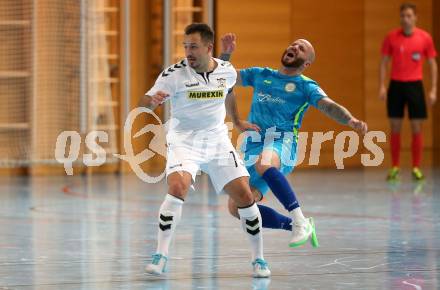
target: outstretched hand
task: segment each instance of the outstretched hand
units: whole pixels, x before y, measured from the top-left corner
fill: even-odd
[[[255,124],[251,123],[247,121],[240,120],[236,125],[235,123],[236,128],[241,132],[248,131],[252,131],[261,132],[261,130],[259,126]]]
[[[155,95],[151,96],[151,105],[155,107],[162,104],[166,99],[169,95],[168,93],[161,91],[157,91]]]
[[[232,33],[227,33],[221,37],[221,53],[230,54],[232,54],[234,51],[236,47],[236,35]]]
[[[347,125],[353,129],[357,132],[363,135],[364,135],[367,133],[368,129],[368,127],[366,123],[355,118],[351,118],[353,119],[349,120]]]

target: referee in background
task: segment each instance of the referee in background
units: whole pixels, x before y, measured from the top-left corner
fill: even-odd
[[[415,5],[411,3],[405,3],[400,6],[400,21],[401,27],[388,33],[382,44],[382,57],[380,67],[380,90],[379,95],[380,99],[387,100],[387,111],[390,122],[391,132],[390,145],[391,149],[392,165],[387,177],[388,181],[394,181],[399,178],[401,127],[405,109],[407,105],[412,132],[412,177],[418,181],[424,178],[423,174],[420,169],[420,165],[423,149],[422,123],[427,117],[427,111],[422,80],[423,62],[426,58],[429,64],[431,75],[431,88],[428,99],[431,106],[435,103],[437,95],[437,64],[435,58],[437,54],[431,36],[425,31],[416,27],[417,15],[417,10]],[[391,78],[388,91],[385,84],[388,64],[392,59]]]

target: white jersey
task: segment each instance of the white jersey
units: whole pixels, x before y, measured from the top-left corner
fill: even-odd
[[[229,62],[214,58],[218,66],[212,72],[198,73],[188,65],[186,59],[164,70],[157,79],[154,85],[146,94],[152,96],[158,91],[163,91],[170,95],[169,99],[171,103],[171,122],[168,134],[175,133],[196,133],[202,130],[215,131],[224,129],[224,122],[226,114],[225,104],[224,104],[227,93],[235,84],[237,76],[236,70]]]

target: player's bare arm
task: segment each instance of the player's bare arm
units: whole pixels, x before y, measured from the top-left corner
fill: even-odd
[[[436,58],[429,58],[428,61],[430,69],[431,75],[431,89],[429,95],[429,101],[431,105],[435,104],[435,103],[437,99],[437,88],[438,68],[437,63],[435,59]]]
[[[237,107],[235,94],[231,90],[228,94],[226,98],[225,103],[227,113],[231,118],[233,122],[235,127],[241,132],[249,130],[254,130],[258,132],[260,131],[260,128],[256,125],[240,119]],[[235,34],[231,33],[227,33],[221,38],[222,48],[222,52],[219,58],[226,61],[230,60],[232,52],[235,50],[236,44],[236,38]],[[241,79],[239,71],[237,71],[237,78],[236,85],[241,85]]]
[[[235,126],[240,122],[239,115],[236,103],[236,99],[235,95],[233,91],[230,91],[227,95],[225,102],[226,111],[227,113],[231,118]]]
[[[234,51],[236,47],[236,35],[232,33],[228,33],[221,37],[221,53],[219,57],[219,58],[223,60],[228,61],[230,60],[231,56]],[[239,69],[238,71],[237,69],[237,75],[236,86],[241,86],[242,84],[241,78]]]
[[[323,97],[318,103],[318,109],[325,114],[334,120],[342,124],[347,125],[352,128],[358,132],[362,134],[366,133],[368,129],[366,123],[355,118],[352,115],[347,109],[334,101],[328,97]]]
[[[223,35],[221,39],[221,54],[219,58],[223,60],[229,61],[231,56],[231,55],[235,49],[236,45],[236,35],[232,33],[228,33],[224,35]]]
[[[390,57],[388,56],[383,56],[380,63],[379,85],[379,99],[384,100],[386,99],[387,92],[386,83],[386,78],[388,66],[389,60],[390,62]]]
[[[169,95],[165,92],[161,91],[158,91],[155,95],[149,96],[150,95],[145,95],[141,98],[139,102],[139,106],[146,107],[152,110],[153,110],[163,103]]]
[[[225,101],[226,111],[227,113],[231,118],[235,127],[241,132],[243,132],[249,130],[253,130],[259,132],[262,130],[258,126],[247,121],[243,120],[240,118],[236,102],[236,97],[233,91],[232,91],[228,93],[228,94]]]
[[[260,128],[256,125],[240,119],[237,107],[236,101],[236,97],[233,91],[228,93],[226,98],[225,103],[227,113],[231,118],[233,122],[235,127],[241,132],[249,130],[254,130],[260,133]],[[222,48],[222,52],[219,58],[226,61],[229,61],[232,53],[235,49],[236,45],[236,38],[235,34],[231,33],[227,33],[221,38]],[[239,71],[237,71],[237,78],[236,85],[241,85],[241,79]]]

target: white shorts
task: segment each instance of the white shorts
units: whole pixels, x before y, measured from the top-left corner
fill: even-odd
[[[237,178],[244,176],[250,176],[242,160],[230,141],[226,131],[219,134],[204,134],[200,136],[193,134],[184,135],[180,134],[168,134],[167,139],[167,156],[166,173],[167,177],[172,173],[181,171],[185,171],[191,174],[194,183],[198,171],[200,170],[208,174],[217,193],[221,192],[226,184]]]

